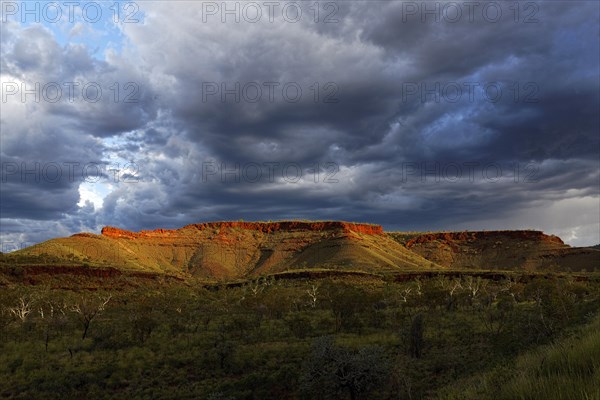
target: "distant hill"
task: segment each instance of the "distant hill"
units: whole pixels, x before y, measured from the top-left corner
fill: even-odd
[[[209,278],[226,279],[258,276],[271,273],[311,268],[353,270],[372,272],[394,272],[443,268],[413,252],[385,235],[381,226],[332,221],[317,222],[283,221],[270,223],[234,222],[220,222],[189,225],[177,230],[158,229],[151,231],[132,232],[112,227],[105,227],[100,235],[86,233],[76,234],[70,237],[53,239],[13,253],[21,257],[43,255],[50,258],[85,263],[92,266],[111,266],[131,271],[160,272],[184,276],[189,275]]]
[[[545,234],[539,231],[522,230],[520,231],[475,231],[430,233],[422,234],[390,233],[389,235],[412,251],[435,263],[451,269],[483,269],[512,271],[516,270],[556,272],[561,271],[589,271],[600,270],[600,250],[591,248],[576,248],[566,245],[559,237]]]
[[[79,268],[99,276],[121,273],[136,274],[164,274],[178,278],[194,277],[221,280],[248,278],[289,271],[317,270],[357,271],[380,274],[400,272],[461,270],[465,269],[511,271],[593,271],[600,268],[600,250],[589,248],[573,248],[564,244],[560,238],[537,231],[496,231],[421,233],[415,232],[384,232],[381,226],[337,221],[281,221],[277,222],[218,222],[195,224],[172,230],[160,229],[149,231],[133,232],[113,227],[104,227],[101,234],[81,233],[63,238],[57,238],[2,256],[2,265],[9,265],[15,262],[47,271],[60,267],[62,272]],[[110,268],[111,272],[99,272],[93,268]]]

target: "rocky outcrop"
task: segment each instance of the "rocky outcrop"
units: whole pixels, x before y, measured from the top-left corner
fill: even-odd
[[[176,235],[190,229],[195,229],[201,231],[209,229],[215,230],[230,229],[237,229],[250,230],[264,233],[306,231],[313,232],[333,231],[338,230],[344,232],[345,234],[356,233],[372,235],[384,235],[383,228],[379,225],[355,223],[336,221],[319,221],[315,222],[305,221],[254,222],[232,221],[225,221],[221,222],[213,222],[194,224],[189,225],[177,230],[158,229],[154,230],[143,230],[139,232],[133,232],[109,226],[103,228],[101,233],[104,236],[115,238],[162,237]]]
[[[469,242],[502,238],[511,240],[544,242],[564,245],[564,243],[559,237],[552,235],[547,235],[540,231],[528,230],[515,230],[513,231],[474,231],[452,232],[445,232],[422,234],[410,240],[406,243],[406,247],[410,248],[418,244],[422,244],[436,241],[440,241],[449,244],[454,244],[462,242]]]
[[[532,230],[516,230],[514,231],[478,231],[446,232],[417,234],[407,238],[401,235],[391,236],[400,241],[404,240],[406,248],[437,264],[453,269],[514,270],[555,272],[562,271],[576,271],[593,270],[600,266],[600,252],[593,249],[573,248],[565,244],[559,237]]]
[[[70,236],[73,237],[81,237],[92,238],[96,238],[98,235],[92,233],[86,232],[80,232],[82,233],[77,233]]]
[[[292,271],[299,273],[310,270],[356,271],[379,274],[420,271],[457,271],[470,270],[534,272],[539,271],[593,271],[600,267],[600,251],[590,248],[582,249],[569,247],[558,237],[531,230],[513,231],[475,231],[428,233],[408,232],[384,232],[382,226],[338,221],[287,221],[265,222],[226,221],[191,224],[178,229],[160,229],[135,232],[108,226],[102,229],[102,235],[83,233],[64,238],[57,238],[19,251],[17,256],[34,257],[45,256],[42,262],[67,263],[77,262],[97,267],[110,267],[125,271],[133,271],[222,280],[245,278]]]

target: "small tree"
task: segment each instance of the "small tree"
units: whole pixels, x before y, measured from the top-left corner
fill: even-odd
[[[216,363],[216,367],[220,368],[223,371],[227,371],[231,368],[233,359],[236,349],[234,344],[226,335],[224,331],[219,331],[212,339],[213,347],[209,353],[213,359]]]
[[[84,297],[82,296],[79,301],[72,305],[70,310],[76,314],[83,331],[82,335],[82,339],[85,339],[91,323],[96,317],[103,313],[112,296],[110,296],[103,298],[98,297],[94,298]]]
[[[18,300],[17,305],[8,308],[9,312],[22,323],[25,323],[28,317],[33,311],[34,304],[34,300],[30,297],[26,296],[21,296]]]
[[[0,343],[3,343],[4,341],[3,335],[4,331],[8,326],[11,322],[12,318],[7,308],[2,307],[1,309],[0,307]]]
[[[488,285],[488,281],[484,280],[480,277],[474,278],[471,276],[467,276],[465,279],[465,285],[468,291],[469,295],[469,304],[473,307],[473,302],[481,295]]]
[[[424,342],[424,319],[422,314],[417,314],[412,320],[409,338],[409,353],[412,357],[417,358],[421,358],[422,354]]]
[[[311,353],[305,364],[300,378],[301,390],[306,397],[311,399],[348,398],[356,400],[361,397],[366,398],[381,382],[385,381],[389,372],[389,366],[382,349],[377,346],[364,347],[356,351],[336,346],[332,337],[322,337],[315,340]]]
[[[298,312],[295,312],[285,318],[285,320],[290,330],[297,338],[302,339],[306,337],[310,332],[312,328],[311,321],[308,317]]]
[[[66,323],[67,318],[65,313],[66,309],[66,305],[53,301],[48,301],[39,307],[38,311],[43,329],[44,337],[45,350],[48,351],[48,345],[52,334],[63,328]]]
[[[335,319],[335,331],[340,332],[342,328],[348,328],[359,321],[357,317],[359,312],[365,309],[367,305],[364,292],[349,285],[337,285],[329,288],[328,292],[331,310]]]
[[[448,311],[456,308],[458,298],[459,290],[464,288],[463,287],[460,279],[456,278],[452,280],[447,279],[443,277],[438,278],[438,283],[443,290],[447,293],[446,300],[446,308]]]
[[[144,343],[158,324],[154,318],[150,314],[146,312],[135,312],[130,315],[131,329],[131,335],[132,339],[140,343]]]
[[[514,308],[515,301],[513,297],[506,293],[502,293],[497,297],[497,301],[488,307],[481,309],[480,317],[484,326],[488,332],[494,335],[499,335],[505,331],[509,324]]]
[[[311,288],[307,289],[307,294],[309,295],[310,301],[309,303],[312,308],[315,308],[317,303],[318,297],[318,286],[313,284]]]
[[[256,281],[252,282],[250,289],[253,296],[255,297],[263,291],[265,287],[265,285],[260,283],[257,279]]]

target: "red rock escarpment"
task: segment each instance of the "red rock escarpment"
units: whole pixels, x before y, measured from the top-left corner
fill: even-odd
[[[457,242],[480,240],[481,239],[493,239],[502,237],[519,240],[528,240],[559,244],[564,246],[564,242],[558,237],[553,235],[547,235],[540,231],[526,230],[514,231],[476,231],[454,232],[445,232],[426,234],[420,235],[410,240],[406,243],[406,247],[410,248],[418,244],[428,243],[438,240],[449,244]]]
[[[316,222],[294,221],[264,222],[255,222],[226,221],[222,222],[211,222],[187,225],[183,228],[176,230],[158,229],[149,231],[145,230],[138,232],[133,232],[109,226],[103,228],[101,232],[103,236],[114,238],[129,238],[170,236],[186,229],[195,229],[199,230],[212,229],[227,229],[225,228],[251,230],[266,233],[272,233],[278,231],[290,232],[293,231],[317,231],[340,230],[346,233],[352,232],[373,235],[383,235],[383,228],[379,225],[353,223],[338,221],[323,221]]]

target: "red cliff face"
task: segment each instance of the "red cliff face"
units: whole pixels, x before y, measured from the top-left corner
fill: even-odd
[[[351,231],[359,233],[379,235],[383,234],[383,229],[380,225],[360,224],[337,221],[320,221],[316,222],[304,221],[298,221],[260,222],[242,222],[230,221],[228,222],[214,222],[189,225],[186,227],[193,227],[199,230],[210,229],[232,228],[252,230],[267,233],[278,231],[317,231],[338,230]]]
[[[102,228],[101,233],[104,236],[115,238],[134,238],[140,236],[140,234],[117,228],[108,226]]]
[[[304,221],[257,222],[223,221],[225,222],[212,222],[188,225],[181,230],[191,228],[199,230],[212,229],[224,229],[226,228],[252,230],[267,233],[279,231],[318,231],[341,230],[345,233],[359,233],[371,235],[383,235],[383,228],[378,225],[352,223],[337,221],[320,221],[316,222]],[[149,231],[132,232],[113,227],[106,226],[102,230],[102,235],[114,238],[127,238],[167,236],[174,234],[179,230],[172,230],[160,229]]]
[[[102,229],[101,234],[104,236],[115,238],[127,238],[150,237],[166,237],[177,233],[177,230],[160,229],[152,230],[143,230],[139,232],[135,232],[124,230],[118,228],[107,226]]]
[[[559,237],[552,235],[547,235],[540,231],[526,230],[520,231],[483,231],[461,232],[445,232],[426,234],[420,235],[410,240],[406,243],[406,247],[409,248],[415,245],[439,240],[447,243],[451,243],[484,239],[494,239],[502,237],[519,240],[527,240],[554,243],[562,245],[565,243]]]

